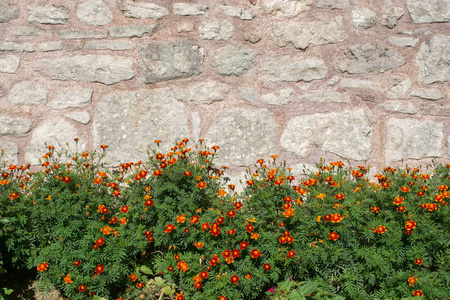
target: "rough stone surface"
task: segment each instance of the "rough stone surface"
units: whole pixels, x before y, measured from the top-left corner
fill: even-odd
[[[121,81],[130,79],[134,77],[133,62],[131,59],[123,58],[122,57],[87,55],[79,55],[71,57],[65,57],[54,59],[43,59],[38,61],[35,65],[35,70],[44,76],[58,80],[70,80],[92,82],[98,82],[106,84],[113,84]]]
[[[81,90],[72,90],[62,91],[58,93],[56,99],[53,101],[49,102],[49,106],[55,109],[63,109],[73,107],[83,107],[89,105],[91,101],[93,90],[91,89],[85,89]]]
[[[106,38],[107,36],[107,31],[101,30],[103,31],[90,31],[70,30],[64,30],[59,32],[60,38],[63,39],[99,39]]]
[[[343,18],[339,16],[326,21],[312,22],[292,22],[292,21],[280,23],[273,23],[273,37],[272,41],[276,46],[284,47],[289,45],[297,49],[303,50],[309,47],[326,44],[332,44],[344,41],[347,36],[343,27]]]
[[[88,124],[90,121],[90,116],[88,112],[73,112],[75,113],[67,114],[66,116],[71,119],[77,122],[84,124]]]
[[[12,55],[0,55],[0,73],[15,73],[17,70],[20,64],[20,57]]]
[[[88,25],[105,25],[111,22],[113,18],[112,13],[108,6],[103,1],[99,0],[87,0],[86,2],[82,3],[77,6],[77,17],[83,22]]]
[[[324,79],[328,70],[324,65],[324,61],[316,58],[304,59],[294,56],[267,56],[262,64],[261,68],[264,73],[262,76],[263,80],[272,82],[289,81],[296,82],[301,80],[307,82],[318,79]]]
[[[4,135],[23,136],[30,131],[32,126],[32,122],[26,119],[20,118],[14,118],[6,116],[0,116],[0,135]]]
[[[424,103],[422,104],[421,104],[419,109],[421,113],[428,115],[443,116],[450,116],[450,106],[446,103]]]
[[[437,89],[416,89],[411,92],[411,96],[418,97],[427,100],[438,100],[444,98],[445,94],[439,90]]]
[[[352,19],[353,27],[356,28],[362,28],[367,29],[372,27],[376,25],[377,21],[376,14],[375,12],[367,8],[356,8],[352,10]]]
[[[61,6],[55,6],[49,4],[45,5],[27,7],[28,15],[29,13],[28,20],[30,22],[36,22],[44,24],[64,24],[69,19],[70,15],[69,9],[65,7]]]
[[[37,36],[42,35],[42,31],[38,29],[33,27],[21,26],[13,26],[12,28],[11,26],[9,33],[14,36]]]
[[[244,38],[245,40],[250,42],[251,43],[256,43],[260,41],[262,37],[261,36],[260,34],[254,33],[247,33],[249,32],[245,33]]]
[[[194,112],[191,114],[192,118],[192,122],[194,137],[195,141],[198,141],[200,138],[200,133],[201,127],[200,129],[201,123],[201,121],[200,116],[198,112]]]
[[[217,20],[213,20],[209,22],[204,22],[200,24],[199,29],[199,34],[201,39],[212,40],[212,39],[217,40],[227,40],[232,37],[234,33],[234,29],[233,25],[229,22],[225,20],[220,22]]]
[[[411,86],[411,81],[409,78],[402,76],[395,75],[395,76],[390,77],[389,80],[390,87],[387,92],[386,96],[391,99],[396,99],[401,98],[406,95],[407,92]]]
[[[226,98],[230,91],[229,86],[223,83],[212,81],[201,83],[194,86],[189,89],[190,96],[190,100],[196,104],[209,104],[213,102],[222,100]]]
[[[78,134],[78,130],[70,123],[61,119],[58,119],[45,122],[36,128],[34,130],[27,148],[25,150],[25,161],[33,165],[38,165],[40,157],[47,152],[45,145],[46,143],[55,147],[55,151],[60,151],[67,148],[66,143],[68,143],[71,149],[75,149],[75,145],[74,138],[77,137],[82,138]],[[83,151],[87,147],[81,140],[78,144],[78,151]]]
[[[240,7],[236,7],[223,5],[218,6],[223,12],[225,15],[239,18],[243,20],[252,20],[256,15],[256,13],[252,10],[245,9]]]
[[[258,93],[256,89],[252,87],[241,87],[243,88],[239,89],[239,97],[245,100],[252,102],[256,101],[256,100],[258,97]]]
[[[241,75],[251,68],[255,61],[257,55],[256,51],[250,48],[228,44],[227,46],[218,49],[212,53],[211,61],[211,65],[218,70],[219,74],[224,75]]]
[[[377,85],[375,82],[367,80],[354,79],[350,78],[342,78],[339,83],[339,86],[343,88],[347,88],[366,89],[377,89]]]
[[[350,6],[349,0],[318,0],[317,5],[318,8],[338,9],[344,9]]]
[[[130,50],[131,48],[131,43],[128,41],[90,41],[85,44],[84,48],[86,49],[99,50],[110,50],[117,51]]]
[[[312,4],[314,0],[262,0],[261,2],[264,9],[267,13],[288,18],[293,18],[297,16],[301,13],[309,11]]]
[[[397,25],[397,21],[404,15],[404,11],[403,8],[399,7],[395,7],[392,1],[390,0],[385,1],[385,6],[382,17],[382,24],[387,27],[391,29],[395,27]]]
[[[236,108],[236,109],[221,111],[217,116],[213,124],[205,136],[208,145],[218,145],[220,148],[220,154],[217,159],[217,164],[231,164],[241,166],[248,166],[256,162],[256,160],[262,157],[268,157],[276,152],[275,136],[275,124],[272,115],[268,110],[264,109],[257,110],[251,109]]]
[[[416,23],[422,23],[445,22],[450,22],[450,1],[446,0],[408,0],[406,4],[409,12],[415,24]]]
[[[415,47],[419,40],[419,38],[404,37],[394,36],[393,36],[388,39],[388,42],[394,45],[401,47]]]
[[[148,145],[152,145],[154,140],[158,139],[163,140],[161,147],[166,148],[173,146],[175,139],[181,140],[189,135],[187,109],[180,100],[181,91],[164,88],[165,89],[139,90],[132,92],[114,92],[101,98],[95,109],[95,117],[93,123],[93,139],[96,148],[103,144],[109,145],[108,154],[104,161],[108,164],[117,164],[126,161],[135,161],[147,156],[146,150]]]
[[[200,74],[203,70],[203,58],[204,54],[202,49],[192,41],[188,40],[184,40],[177,42],[168,41],[158,42],[153,42],[139,49],[139,66],[142,71],[144,83],[152,83],[179,78],[189,77]]]
[[[17,18],[19,17],[19,8],[17,5],[13,5],[5,2],[4,1],[0,1],[0,23],[4,23]]]
[[[419,67],[420,75],[422,76],[424,83],[428,84],[436,82],[446,82],[450,81],[450,73],[449,69],[450,63],[450,35],[448,36],[436,36],[432,37],[429,43],[423,43],[419,52],[416,58],[416,62]]]
[[[350,102],[350,100],[345,94],[332,91],[319,91],[312,93],[302,94],[299,99],[299,101],[304,102],[308,102],[329,103],[346,103]]]
[[[181,33],[182,32],[191,32],[195,30],[195,23],[191,22],[180,22],[182,23],[178,23],[177,28],[177,32]]]
[[[434,122],[429,120],[425,120],[390,118],[386,124],[386,141],[385,160],[388,162],[392,162],[399,161],[403,159],[421,159],[429,157],[440,157],[442,154],[443,124],[438,122]]]
[[[16,145],[12,143],[6,142],[0,140],[0,151],[4,149],[3,159],[0,163],[1,163],[6,160],[7,165],[12,164],[16,165],[19,163],[18,160],[19,149]]]
[[[407,114],[413,114],[417,113],[417,109],[415,105],[413,103],[406,101],[391,100],[383,103],[379,105],[381,107],[386,110],[394,112],[402,113]]]
[[[121,9],[123,13],[126,17],[140,19],[151,19],[158,20],[163,18],[168,15],[169,11],[165,8],[152,3],[136,2],[130,1],[126,1],[122,3]]]
[[[115,26],[110,28],[110,34],[112,38],[129,37],[141,37],[144,35],[148,35],[150,36],[163,29],[164,27],[165,26],[155,25],[125,25],[121,26]]]
[[[393,51],[387,48],[381,48],[380,46],[371,44],[366,44],[359,46],[352,46],[347,49],[342,56],[338,58],[337,66],[340,71],[352,74],[380,74],[390,70],[395,69],[405,64],[405,59]]]
[[[15,51],[22,52],[24,51],[29,52],[33,52],[34,50],[34,44],[32,43],[23,43],[21,44],[13,42],[0,42],[0,51]]]
[[[292,97],[294,90],[291,88],[287,88],[285,89],[277,90],[273,92],[262,95],[261,98],[262,102],[273,105],[284,105],[289,103],[293,100]]]
[[[39,44],[39,50],[44,52],[53,51],[62,50],[62,42],[60,41],[52,41],[50,42],[46,42]]]
[[[208,10],[208,5],[198,4],[179,3],[175,3],[174,5],[173,3],[173,13],[177,15],[187,16],[192,15],[201,15],[205,14]]]
[[[310,155],[315,147],[321,148],[323,151],[332,153],[344,158],[360,161],[369,159],[371,152],[371,144],[372,126],[369,118],[362,109],[352,111],[344,111],[337,113],[319,114],[319,113],[291,118],[288,122],[280,140],[280,145],[284,150],[301,158],[305,158]]]
[[[43,87],[39,84],[35,82],[29,81],[23,81],[14,85],[11,89],[8,95],[8,101],[13,104],[20,105],[34,105],[48,102],[47,101],[47,96],[48,90]]]

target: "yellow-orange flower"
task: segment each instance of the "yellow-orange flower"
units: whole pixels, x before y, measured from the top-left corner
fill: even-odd
[[[109,235],[111,232],[111,228],[108,226],[104,226],[106,227],[101,228],[101,231],[104,233],[102,234]]]
[[[412,276],[411,275],[408,279],[408,282],[411,287],[414,287],[414,283],[418,280]]]
[[[64,278],[66,284],[68,284],[72,283],[71,275],[67,274]]]
[[[258,240],[259,234],[257,233],[253,233],[255,232],[251,233],[251,238],[256,240],[257,238]]]
[[[184,261],[180,261],[182,262],[178,262],[177,267],[181,272],[185,272],[190,269],[189,268],[188,264]]]
[[[39,264],[37,268],[38,271],[41,272],[45,272],[43,271],[47,270],[48,265],[46,264],[48,263],[44,262],[40,264]]]
[[[207,184],[205,184],[207,183],[202,181],[198,183],[197,186],[201,189],[205,188]]]
[[[185,216],[183,213],[181,216],[177,216],[177,223],[184,223],[186,220]]]

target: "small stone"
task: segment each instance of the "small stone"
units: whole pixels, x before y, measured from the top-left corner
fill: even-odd
[[[19,7],[16,5],[9,4],[3,1],[0,1],[0,23],[5,23],[10,21],[19,17]]]
[[[397,25],[397,21],[404,15],[404,11],[403,8],[399,7],[394,7],[394,5],[391,0],[386,0],[385,7],[382,18],[382,24],[387,27],[391,29],[395,27]]]
[[[386,96],[391,99],[396,99],[401,98],[406,95],[407,92],[411,86],[411,81],[409,78],[405,78],[401,76],[396,76],[396,75],[389,78],[389,83],[391,86],[387,92]]]
[[[111,22],[113,18],[112,14],[109,8],[103,1],[99,0],[87,0],[87,1],[77,6],[77,17],[83,22],[88,25],[105,25]]]
[[[23,136],[30,131],[32,126],[32,122],[26,119],[20,118],[14,118],[6,116],[0,116],[0,135],[4,135]]]
[[[256,101],[257,97],[258,97],[258,93],[256,89],[252,87],[242,87],[239,91],[239,97],[245,100],[252,102]]]
[[[11,73],[11,74],[16,72],[20,64],[20,57],[12,55],[0,55],[0,73]]]
[[[219,7],[223,12],[226,15],[233,17],[237,17],[243,20],[252,20],[256,15],[254,11],[245,9],[239,7],[235,7],[223,5],[219,5]]]
[[[191,101],[197,104],[210,104],[215,101],[219,101],[225,99],[230,90],[229,86],[225,84],[213,81],[201,83],[194,86],[189,89],[190,97]]]
[[[318,0],[317,5],[318,8],[337,9],[344,9],[350,6],[349,1],[350,0]]]
[[[409,12],[412,18],[414,23],[423,23],[446,22],[450,22],[450,1],[446,0],[408,0],[406,4]]]
[[[261,40],[261,36],[257,34],[253,33],[245,33],[244,38],[245,40],[250,42],[252,43],[256,43],[260,41]]]
[[[173,13],[177,15],[187,16],[192,15],[201,15],[205,14],[208,10],[208,5],[198,4],[179,3],[175,3],[174,5],[173,3]]]
[[[131,43],[128,41],[90,41],[85,44],[84,48],[86,49],[97,50],[107,50],[120,51],[127,50],[131,49]]]
[[[241,46],[234,46],[230,44],[226,46],[218,49],[212,53],[211,64],[213,67],[218,69],[219,74],[224,75],[236,75],[238,76],[244,74],[248,70],[249,70],[254,63],[257,55],[256,51],[250,48],[246,48]]]
[[[62,50],[62,42],[60,41],[52,41],[50,42],[46,42],[39,44],[39,50],[44,52],[53,51]]]
[[[47,96],[48,90],[43,87],[39,84],[35,82],[29,81],[23,81],[14,85],[11,89],[8,95],[8,101],[13,104],[20,105],[35,105],[47,102]]]
[[[2,149],[3,151],[4,149],[3,158],[2,156],[3,161],[0,161],[0,163],[5,162],[7,166],[8,165],[12,164],[17,165],[18,163],[18,159],[19,149],[15,144],[3,141],[0,141],[0,154]]]
[[[311,93],[300,95],[299,101],[304,102],[308,102],[329,103],[346,103],[350,102],[350,99],[344,94],[332,91],[319,91]]]
[[[130,18],[143,19],[151,19],[158,20],[163,18],[168,15],[169,11],[165,8],[152,3],[147,3],[128,1],[122,3],[121,9],[125,16]]]
[[[416,58],[416,63],[419,67],[420,74],[425,84],[428,84],[436,82],[446,82],[450,81],[450,74],[448,66],[450,65],[450,35],[444,36],[437,35],[432,37],[428,43],[423,43],[419,52]]]
[[[418,42],[419,42],[419,38],[401,37],[395,36],[393,36],[388,39],[388,42],[394,45],[401,47],[415,47]]]
[[[376,83],[372,81],[356,79],[346,78],[342,78],[339,83],[339,86],[343,88],[348,88],[367,89],[377,89],[377,85]]]
[[[356,8],[352,10],[352,17],[353,27],[356,28],[362,28],[367,29],[372,27],[376,25],[377,21],[375,12],[367,8]]]
[[[15,51],[22,52],[24,51],[29,52],[33,52],[34,50],[34,44],[32,43],[25,43],[21,44],[13,42],[0,42],[0,51]]]
[[[59,32],[59,35],[61,39],[97,39],[106,38],[107,36],[107,31],[88,31],[68,30],[64,30]]]
[[[90,116],[88,112],[74,112],[76,113],[72,113],[67,115],[65,115],[69,118],[77,122],[84,124],[88,124],[90,121]]]
[[[295,91],[291,88],[285,88],[287,89],[283,89],[272,92],[261,96],[261,100],[265,103],[273,105],[284,105],[289,103],[292,101],[292,97],[291,97],[294,92]]]
[[[296,17],[300,14],[309,11],[312,4],[314,0],[262,0],[262,6],[267,13],[288,18],[292,18]]]
[[[318,79],[322,79],[326,77],[328,70],[324,65],[324,60],[314,58],[306,59],[294,56],[267,56],[264,61],[261,67],[263,72],[262,79],[266,81],[275,82],[287,81],[290,82],[296,82],[301,80],[307,82]]]
[[[91,101],[93,90],[89,89],[85,89],[81,90],[70,90],[58,92],[56,100],[49,102],[50,107],[57,110],[62,109],[73,107],[83,107],[89,105]]]
[[[158,25],[126,25],[122,26],[114,26],[110,28],[110,34],[112,38],[129,37],[127,38],[134,37],[141,37],[144,35],[152,36],[152,35],[161,30],[164,29],[164,26]]]
[[[442,103],[425,103],[420,105],[419,110],[422,114],[428,115],[443,116],[450,116],[450,105]]]
[[[28,6],[27,10],[29,14],[28,21],[31,22],[36,22],[44,24],[64,24],[68,20],[70,16],[69,11],[66,7],[61,6],[57,7],[49,4],[45,5],[29,7]]]
[[[418,97],[422,99],[429,100],[437,100],[441,99],[445,97],[445,95],[444,93],[437,89],[416,89],[411,92],[411,96]]]
[[[182,22],[177,24],[177,32],[181,33],[182,32],[191,32],[195,30],[195,23],[191,22]]]
[[[9,33],[14,36],[38,36],[42,34],[42,31],[38,29],[33,27],[19,26],[13,26],[12,28],[11,26]]]
[[[417,110],[414,104],[410,102],[406,101],[390,100],[392,101],[387,101],[379,105],[381,107],[386,110],[394,112],[402,113],[407,114],[416,114]]]
[[[229,22],[225,20],[225,21],[220,22],[216,20],[212,20],[211,22],[204,22],[200,24],[199,29],[200,38],[208,40],[227,40],[232,37],[234,33],[234,29],[233,25]]]

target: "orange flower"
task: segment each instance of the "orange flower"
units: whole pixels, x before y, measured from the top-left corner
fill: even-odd
[[[341,222],[342,218],[343,217],[339,214],[332,214],[330,219],[332,223],[337,223]]]
[[[129,209],[129,206],[125,206],[127,205],[121,207],[121,212],[123,213],[127,213]]]
[[[47,270],[48,265],[46,264],[48,263],[44,262],[40,264],[39,264],[37,268],[38,271],[43,272],[46,270]]]
[[[263,266],[263,269],[266,271],[268,271],[272,268],[270,264],[265,263]]]
[[[259,234],[257,233],[253,233],[255,232],[251,233],[251,238],[256,240],[257,238],[258,240]]]
[[[339,236],[336,232],[332,231],[331,233],[330,231],[329,238],[331,240],[336,241],[339,237]]]
[[[340,194],[335,195],[335,199],[340,200],[344,199],[345,197],[343,193],[338,193]]]
[[[395,196],[393,203],[397,205],[399,205],[403,203],[404,202],[404,198],[403,198],[399,196],[397,196],[396,198]]]
[[[85,284],[83,284],[80,286],[79,287],[78,289],[81,291],[79,292],[85,292],[87,290],[87,286]]]
[[[386,227],[381,225],[379,227],[378,225],[377,233],[382,234],[387,231]]]
[[[242,202],[235,202],[233,205],[237,211],[238,210],[241,209],[243,206]]]
[[[237,284],[239,280],[239,277],[236,275],[232,275],[234,276],[230,277],[230,282],[232,283]]]
[[[103,180],[100,178],[97,177],[93,180],[94,184],[101,184]]]
[[[141,282],[136,284],[137,288],[141,289],[142,288],[144,287],[144,283]]]
[[[405,193],[410,191],[410,188],[407,186],[403,186],[405,187],[401,187],[400,190]]]
[[[219,197],[222,197],[226,195],[227,193],[222,189],[220,189],[218,193],[217,193]]]
[[[99,275],[103,272],[105,268],[104,266],[99,264],[100,265],[97,265],[94,271],[94,274]]]
[[[66,284],[68,284],[72,283],[72,280],[70,275],[68,273],[64,278]]]
[[[246,249],[249,245],[249,243],[245,241],[243,241],[243,242],[238,245],[240,245],[240,249],[242,250]]]
[[[131,274],[129,277],[131,281],[134,281],[132,282],[136,281],[137,277],[135,274]]]
[[[196,185],[201,189],[205,188],[206,186],[206,182],[200,181],[202,182],[200,182]]]
[[[157,177],[162,174],[162,170],[158,169],[159,170],[155,170],[153,173],[154,176]]]
[[[172,224],[168,224],[167,226],[166,224],[165,231],[166,233],[170,233],[172,231],[176,229],[176,227]]]
[[[111,231],[111,228],[108,226],[104,226],[106,227],[101,228],[101,231],[104,233],[102,234],[109,235]]]
[[[405,222],[405,226],[406,230],[410,231],[416,227],[416,223],[412,220],[409,220]]]
[[[375,213],[378,213],[380,209],[378,208],[380,207],[371,207],[371,211]]]
[[[203,248],[204,244],[203,242],[196,242],[198,243],[194,243],[194,246],[198,249]]]
[[[196,215],[192,217],[191,220],[191,224],[199,223],[199,216]]]
[[[122,217],[119,222],[122,226],[123,225],[127,224],[127,219],[124,217]]]
[[[416,263],[414,264],[421,265],[422,265],[423,261],[422,259],[418,258],[416,258],[414,262]]]
[[[181,272],[187,272],[185,271],[189,270],[188,264],[184,261],[180,261],[182,262],[178,262],[177,266],[178,270],[179,268]]]
[[[418,280],[412,276],[411,275],[408,279],[408,282],[411,287],[414,287],[414,283]]]
[[[406,210],[405,206],[399,206],[398,208],[397,206],[397,210],[400,212],[404,212]]]
[[[287,255],[286,257],[294,258],[296,253],[294,252],[296,251],[290,250]]]
[[[181,216],[177,216],[177,223],[184,223],[186,220],[185,216],[183,213]]]
[[[179,292],[181,293],[176,293],[176,299],[174,300],[184,300],[185,298],[183,294],[183,291]]]
[[[257,249],[253,249],[250,254],[252,258],[256,259],[257,258],[261,256],[262,255],[261,252]]]
[[[294,210],[293,208],[290,208],[286,209],[283,213],[283,215],[287,218],[288,218],[294,215]]]
[[[417,297],[415,296],[423,297],[423,292],[420,290],[416,290],[415,292],[414,290],[413,296],[414,296]]]

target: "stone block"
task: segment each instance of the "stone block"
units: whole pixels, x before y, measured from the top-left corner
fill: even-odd
[[[389,37],[388,42],[396,46],[408,48],[406,47],[415,47],[418,42],[419,42],[419,38],[403,37],[395,36],[391,36],[393,37]]]
[[[144,35],[152,36],[152,35],[161,30],[165,27],[161,25],[123,25],[121,26],[114,26],[110,28],[110,34],[112,38],[119,38],[124,37],[128,38],[135,37],[141,37]]]
[[[17,36],[38,36],[42,35],[42,31],[34,27],[20,26],[12,26],[9,31],[10,35]]]
[[[35,82],[31,81],[23,81],[14,85],[11,89],[8,95],[8,101],[13,104],[18,105],[35,105],[45,103],[47,102],[47,96],[48,90],[43,87],[39,84]]]
[[[437,100],[441,99],[445,97],[445,93],[437,89],[422,89],[418,88],[420,89],[416,89],[411,92],[411,96],[418,97],[422,99],[429,100]]]
[[[12,74],[16,72],[20,64],[20,57],[12,55],[0,55],[0,73],[10,73]]]
[[[367,29],[375,26],[377,22],[376,13],[373,11],[367,8],[354,8],[352,11],[352,19],[353,27],[356,28],[362,28]]]
[[[228,45],[218,49],[212,53],[211,61],[211,65],[218,70],[219,74],[224,75],[241,75],[251,68],[255,62],[257,54],[256,50],[255,50],[241,46],[236,46],[229,44]]]
[[[337,9],[344,9],[350,6],[349,0],[318,0],[317,5],[318,8]]]
[[[266,81],[275,82],[287,81],[292,82],[303,81],[308,82],[314,80],[325,78],[328,70],[324,65],[324,61],[322,59],[314,58],[305,59],[295,56],[283,56],[279,55],[273,56],[268,55],[262,63],[261,69],[263,72],[262,79]]]
[[[33,123],[30,121],[26,119],[20,118],[14,118],[6,116],[0,116],[0,135],[11,135],[16,136],[18,137],[23,136],[30,131]]]
[[[396,99],[404,97],[411,86],[411,81],[409,78],[402,76],[395,75],[389,78],[389,82],[390,86],[386,94],[387,97],[391,99]]]
[[[239,90],[239,97],[245,100],[252,102],[256,101],[258,97],[258,91],[253,87],[245,86],[240,89]]]
[[[385,6],[382,17],[382,24],[387,27],[391,29],[393,28],[397,25],[397,21],[404,15],[404,11],[403,8],[399,7],[395,7],[391,0],[386,0],[385,5]]]
[[[51,42],[46,42],[39,44],[39,50],[44,52],[53,51],[62,50],[62,42],[60,41],[49,41]]]
[[[189,90],[190,96],[190,100],[196,104],[208,104],[225,99],[229,93],[230,89],[228,85],[219,82],[213,81],[209,81],[192,86]]]
[[[2,162],[1,160],[0,163],[6,162],[6,166],[12,164],[17,165],[18,163],[18,159],[19,149],[15,144],[3,141],[0,140],[0,151],[4,150]]]
[[[63,30],[59,32],[59,35],[61,39],[99,39],[106,38],[108,34],[106,30],[98,31],[90,31],[70,30]]]
[[[262,102],[273,105],[284,105],[289,103],[293,100],[292,97],[294,90],[291,88],[287,88],[285,89],[277,90],[273,92],[266,94],[262,95],[261,98]]]
[[[21,44],[13,42],[0,42],[0,51],[12,51],[25,52],[33,52],[34,50],[34,44],[32,43],[23,43]]]
[[[151,19],[158,20],[163,18],[168,15],[169,12],[166,8],[159,6],[153,3],[149,3],[129,1],[124,1],[121,6],[121,10],[126,17],[138,19]]]
[[[88,0],[82,3],[77,6],[77,17],[84,23],[88,25],[105,25],[111,22],[113,18],[112,12],[108,6],[103,1],[99,0]]]
[[[225,15],[239,18],[243,20],[252,20],[256,15],[256,13],[252,10],[245,9],[240,7],[236,7],[223,5],[219,5],[219,7]]]
[[[288,18],[292,18],[296,17],[300,14],[309,11],[312,4],[314,0],[262,0],[261,2],[262,6],[266,13],[272,14]]]
[[[84,89],[80,90],[72,90],[62,91],[58,92],[56,99],[53,101],[49,102],[49,106],[56,110],[68,108],[73,107],[83,107],[89,105],[91,101],[93,90],[91,89]]]
[[[373,81],[357,79],[349,78],[342,78],[339,83],[339,86],[343,88],[365,89],[377,89],[377,83]]]
[[[299,101],[302,102],[307,102],[328,103],[346,103],[350,102],[350,100],[345,94],[332,91],[315,91],[317,92],[303,94],[299,97]]]
[[[428,43],[423,43],[419,52],[416,58],[416,63],[419,67],[420,74],[423,79],[424,83],[428,84],[438,82],[446,82],[450,81],[450,73],[449,69],[450,61],[450,35],[446,36],[441,36],[437,35],[432,37]]]
[[[90,116],[88,112],[82,111],[84,112],[76,112],[68,114],[66,116],[71,119],[82,124],[88,124],[90,121]]]
[[[199,35],[201,39],[210,40],[227,40],[232,37],[234,33],[234,29],[233,25],[229,22],[225,20],[220,22],[217,20],[213,20],[209,22],[204,22],[200,24],[199,29]]]
[[[98,50],[106,50],[119,51],[130,50],[131,48],[131,43],[128,41],[88,41],[84,46],[85,49]]]
[[[379,105],[382,108],[388,111],[399,113],[410,114],[410,115],[415,114],[418,112],[416,106],[412,103],[408,101],[389,100]]]
[[[33,6],[28,7],[27,10],[29,15],[28,20],[30,22],[36,22],[44,24],[65,24],[70,17],[70,13],[69,9],[63,6],[55,6],[48,4],[45,5]]]
[[[174,3],[173,6],[173,13],[177,15],[187,16],[194,15],[204,15],[208,10],[208,6],[203,4],[199,4],[179,3]]]
[[[446,22],[450,21],[450,0],[408,0],[406,4],[409,12],[412,18],[414,23],[423,23]]]
[[[10,21],[19,17],[19,7],[16,5],[7,3],[3,1],[0,1],[0,23],[5,23]]]

